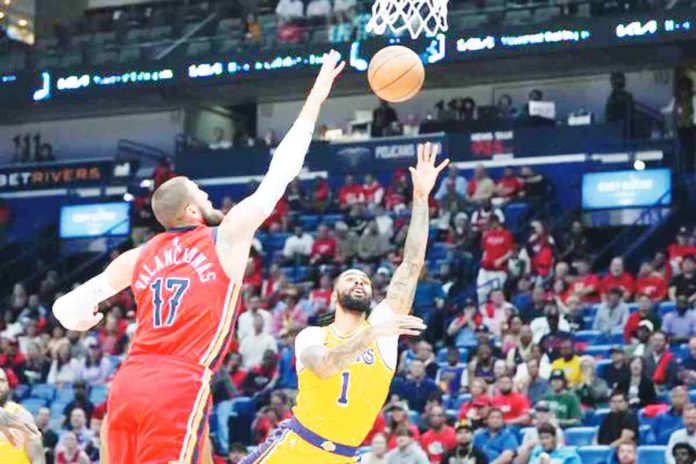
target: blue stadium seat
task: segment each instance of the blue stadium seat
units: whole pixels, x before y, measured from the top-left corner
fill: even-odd
[[[613,449],[609,446],[594,445],[592,446],[587,446],[579,447],[577,450],[583,464],[608,464],[611,462],[613,454]]]
[[[675,346],[671,346],[671,350],[677,358],[677,359],[681,361],[688,358],[690,353],[690,352],[689,348],[687,344],[682,344]]]
[[[31,414],[35,416],[38,412],[40,408],[45,407],[49,404],[45,399],[41,398],[29,398],[22,401],[21,404],[24,408],[28,410]]]
[[[61,388],[56,390],[56,394],[54,402],[58,402],[66,404],[74,400],[74,391],[72,386],[64,386]]]
[[[466,403],[471,401],[473,396],[469,393],[464,393],[462,394],[461,394],[457,397],[454,406],[455,404],[455,409],[459,410],[459,409],[463,403]]]
[[[612,345],[620,345],[624,344],[624,337],[622,333],[613,333],[606,337],[606,342]]]
[[[323,216],[322,222],[326,223],[327,225],[332,226],[336,224],[336,223],[344,220],[344,216],[341,214],[327,214]]]
[[[639,425],[639,443],[646,445],[651,445],[656,444],[656,437],[651,425]]]
[[[432,244],[428,252],[428,259],[435,260],[440,260],[447,259],[449,255],[449,247],[447,243],[437,242]]]
[[[590,413],[591,410],[588,410],[585,414],[583,421],[583,426],[599,426],[603,420],[610,411],[609,408],[600,408]]]
[[[448,348],[444,347],[438,350],[436,357],[436,362],[441,363],[445,363],[447,359],[447,354]],[[460,357],[459,362],[462,363],[466,363],[468,358],[468,350],[465,348],[458,348],[460,353]]]
[[[417,425],[419,424],[419,420],[420,416],[418,412],[413,410],[410,410],[409,413],[409,421],[414,424]]]
[[[565,435],[566,443],[570,446],[587,446],[592,445],[595,436],[597,432],[597,427],[572,427],[565,430]]]
[[[688,391],[688,393],[689,399],[692,404],[695,403],[696,403],[696,389],[692,389]]]
[[[294,282],[302,282],[307,280],[309,275],[309,268],[306,266],[297,266],[294,270],[292,277]]]
[[[371,446],[361,446],[358,451],[358,452],[359,455],[363,455],[369,453],[371,450]]]
[[[661,317],[662,315],[663,318],[666,313],[674,311],[676,307],[675,303],[671,301],[665,301],[660,304],[659,310]]]
[[[606,359],[610,358],[610,351],[613,345],[590,345],[592,346],[587,346],[583,354],[586,354],[595,357]]]
[[[658,445],[646,445],[638,447],[638,455],[637,464],[651,464],[660,463],[665,461],[665,456],[666,446]]]
[[[16,400],[21,400],[26,398],[30,396],[31,387],[28,385],[24,384],[20,384],[15,387],[15,388],[13,392],[13,398]]]
[[[106,385],[92,385],[90,389],[89,399],[93,404],[97,405],[101,404],[105,402],[108,396],[108,389]]]
[[[56,394],[56,386],[49,384],[37,384],[32,387],[31,392],[31,397],[44,399],[50,402],[55,398]]]
[[[217,424],[216,443],[218,448],[222,454],[226,455],[229,451],[229,437],[230,433],[228,421],[233,409],[233,400],[227,400],[219,403],[215,409],[215,420]]]
[[[523,202],[514,202],[509,204],[503,208],[503,212],[505,217],[506,228],[510,230],[514,230],[518,229],[522,222],[528,214],[530,207],[527,203]]]
[[[581,330],[575,333],[575,341],[578,343],[586,343],[590,345],[598,343],[602,336],[601,332],[593,330]]]
[[[318,215],[302,215],[299,217],[299,221],[306,230],[315,230],[320,223],[320,219]]]

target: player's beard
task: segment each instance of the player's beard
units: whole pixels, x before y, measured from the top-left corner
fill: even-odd
[[[343,309],[346,310],[362,313],[368,313],[371,305],[371,295],[369,295],[365,292],[363,292],[362,296],[354,295],[352,289],[338,295],[338,302]]]

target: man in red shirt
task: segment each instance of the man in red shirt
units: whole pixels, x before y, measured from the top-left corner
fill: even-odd
[[[497,215],[493,214],[490,218],[489,229],[483,233],[482,244],[483,254],[480,265],[480,269],[477,277],[478,297],[479,302],[487,301],[488,293],[495,288],[502,288],[507,278],[508,259],[512,256],[515,244],[512,234],[503,227]]]
[[[385,192],[383,187],[375,177],[371,174],[366,174],[363,186],[362,187],[364,193],[365,199],[369,209],[372,210],[376,205],[381,205],[384,199],[384,194]]]
[[[506,425],[528,425],[531,419],[530,412],[530,403],[526,396],[512,390],[513,383],[511,378],[507,375],[503,375],[497,381],[498,394],[492,397],[492,406],[501,410]]]
[[[325,225],[323,224],[318,227],[317,236],[313,243],[310,256],[310,264],[326,264],[332,262],[336,253],[336,249],[337,245],[335,237],[331,236],[330,229]]]
[[[582,303],[595,303],[599,302],[598,292],[600,288],[600,280],[598,276],[591,272],[591,266],[589,261],[585,258],[581,258],[573,264],[576,268],[578,274],[576,278],[569,287],[567,292],[569,296],[576,296]]]
[[[632,338],[637,338],[636,333],[640,325],[641,321],[646,320],[650,321],[655,329],[659,330],[661,326],[661,318],[654,310],[654,304],[652,298],[647,294],[638,292],[636,299],[638,303],[638,310],[630,315],[624,328],[624,339],[627,344],[632,343]]]
[[[646,295],[651,298],[654,302],[659,302],[664,300],[667,296],[667,285],[662,275],[656,272],[651,262],[647,261],[641,264],[640,270],[635,283],[636,300],[638,300],[641,294]]]
[[[506,167],[504,170],[503,177],[496,182],[496,196],[506,201],[519,197],[522,192],[524,187],[522,181],[516,176],[512,167]]]
[[[609,272],[602,280],[600,286],[600,293],[603,300],[610,288],[620,288],[623,292],[623,297],[624,301],[631,301],[631,297],[634,291],[635,281],[632,275],[625,271],[623,259],[620,257],[614,257],[611,262]]]
[[[676,243],[669,245],[667,249],[669,261],[673,270],[678,273],[681,267],[681,263],[684,257],[690,255],[696,255],[696,246],[691,245],[689,242],[689,230],[685,227],[680,227],[676,236]]]
[[[456,446],[456,433],[453,427],[446,425],[445,410],[440,406],[435,406],[430,410],[429,417],[430,427],[421,437],[420,442],[422,447],[426,452],[431,463],[438,463],[443,462],[443,455]]]
[[[361,185],[355,184],[353,175],[348,174],[345,178],[345,184],[339,191],[338,201],[340,210],[348,210],[356,204],[365,203],[365,194]]]

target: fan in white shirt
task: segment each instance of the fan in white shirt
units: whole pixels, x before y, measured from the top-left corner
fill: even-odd
[[[247,310],[238,317],[237,330],[238,339],[241,340],[254,333],[254,317],[259,314],[263,320],[263,333],[270,333],[270,328],[272,324],[273,318],[269,311],[260,308],[261,301],[259,297],[253,294],[248,300],[246,304]]]
[[[254,332],[248,335],[242,340],[239,348],[239,352],[242,356],[243,364],[244,368],[251,368],[260,364],[267,349],[277,353],[277,344],[275,338],[269,334],[264,332],[264,321],[260,313],[253,316],[253,322]]]

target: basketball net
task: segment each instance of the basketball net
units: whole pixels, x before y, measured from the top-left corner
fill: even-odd
[[[448,29],[447,18],[447,6],[448,0],[375,0],[372,9],[372,15],[366,27],[366,31],[379,35],[383,35],[388,27],[397,37],[407,29],[413,39],[425,32],[427,36],[433,36]]]

